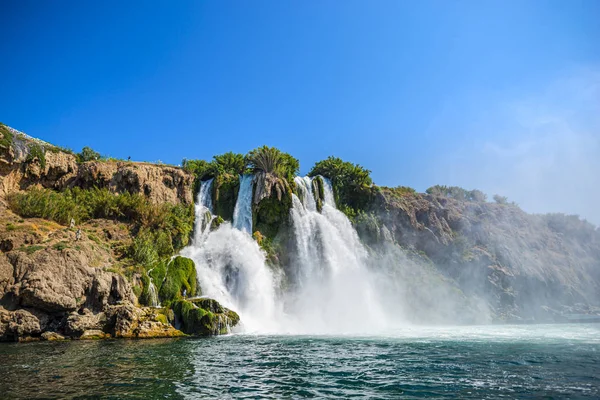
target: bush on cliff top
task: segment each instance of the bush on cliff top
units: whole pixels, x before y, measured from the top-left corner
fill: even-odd
[[[487,197],[482,191],[475,189],[470,191],[456,186],[435,185],[427,189],[426,193],[431,195],[448,197],[453,198],[460,201],[464,201],[485,202]]]
[[[321,175],[331,180],[337,205],[341,210],[351,214],[356,213],[357,211],[366,209],[368,202],[372,199],[373,193],[372,186],[373,182],[370,176],[371,171],[359,165],[344,161],[336,157],[331,156],[324,160],[317,162],[311,170],[308,175],[313,176]]]
[[[89,147],[85,146],[79,154],[78,152],[76,156],[78,162],[83,162],[100,160],[101,159],[101,155],[100,154]]]

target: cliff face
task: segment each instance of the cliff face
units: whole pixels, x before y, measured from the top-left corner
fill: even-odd
[[[154,202],[160,203],[166,202],[192,204],[194,199],[193,187],[194,179],[193,175],[179,168],[145,163],[139,163],[120,161],[90,161],[78,164],[74,155],[61,151],[46,151],[43,162],[38,158],[30,159],[26,145],[16,145],[11,147],[9,151],[2,153],[0,159],[0,174],[3,178],[0,184],[0,197],[17,190],[24,190],[32,186],[40,186],[57,190],[73,187],[89,188],[95,186],[101,188],[107,188],[115,193],[129,192],[143,194]]]
[[[91,161],[79,163],[74,155],[26,139],[15,137],[12,146],[0,148],[0,340],[54,339],[65,336],[77,338],[175,336],[184,334],[175,325],[190,333],[201,328],[212,334],[220,333],[222,319],[237,321],[228,310],[217,307],[209,314],[200,311],[198,304],[178,298],[172,311],[139,307],[138,300],[148,294],[149,265],[143,265],[144,270],[126,271],[127,267],[119,264],[125,248],[131,246],[137,231],[124,223],[108,220],[92,220],[81,225],[82,237],[76,241],[75,230],[43,219],[22,219],[7,208],[5,195],[35,187],[63,190],[69,188],[105,188],[114,193],[140,193],[156,204],[169,203],[193,204],[194,198],[194,175],[174,167],[133,162]],[[402,285],[391,289],[403,293],[404,311],[410,319],[421,322],[558,321],[570,314],[600,314],[600,231],[577,218],[560,215],[529,215],[514,205],[489,203],[482,201],[460,201],[447,197],[368,187],[374,191],[364,214],[356,216],[355,227],[373,255],[371,269],[387,269]],[[254,236],[266,252],[270,263],[286,267],[295,250],[289,216],[293,189],[270,176],[257,176],[253,204]],[[215,212],[225,219],[231,219],[240,184],[237,175],[223,175],[215,178],[213,198]],[[43,155],[32,152],[37,144],[48,147]],[[322,197],[322,182],[319,177],[315,191]],[[167,281],[163,275],[156,275],[153,282]],[[181,292],[178,284],[173,293]]]
[[[438,271],[455,281],[463,292],[485,298],[494,319],[549,321],[559,320],[563,315],[579,313],[598,313],[600,305],[600,233],[590,224],[572,216],[556,215],[529,215],[515,205],[465,201],[459,201],[446,197],[419,194],[395,195],[391,190],[381,189],[370,208],[378,220],[373,224],[358,223],[359,233],[376,248],[377,242],[388,241],[408,250],[417,252],[432,261]]]
[[[23,219],[7,208],[6,195],[36,187],[42,187],[59,191],[69,188],[105,188],[114,193],[139,193],[155,204],[172,203],[192,204],[194,176],[179,168],[144,163],[99,161],[79,163],[74,155],[0,125],[0,226],[0,341],[57,340],[68,338],[91,339],[111,337],[163,337],[184,336],[183,332],[175,328],[177,316],[169,309],[140,306],[134,288],[142,288],[145,277],[134,271],[128,272],[129,264],[122,265],[121,259],[132,242],[132,226],[112,220],[91,220],[72,228],[39,218]],[[202,334],[221,333],[214,326],[219,316],[215,314],[215,320],[201,321]],[[187,333],[193,334],[201,332],[190,328]]]

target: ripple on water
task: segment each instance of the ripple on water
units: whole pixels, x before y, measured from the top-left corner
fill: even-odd
[[[185,399],[208,398],[336,398],[367,397],[390,399],[400,395],[404,398],[486,398],[531,396],[596,398],[600,396],[600,356],[599,325],[562,326],[445,328],[435,329],[412,330],[382,337],[332,337],[235,335],[205,339],[8,344],[0,345],[0,393],[9,398],[162,398]]]

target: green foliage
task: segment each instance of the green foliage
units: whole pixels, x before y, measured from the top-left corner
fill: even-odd
[[[31,162],[37,159],[39,161],[41,169],[45,169],[46,163],[45,155],[45,151],[43,147],[40,145],[36,143],[31,143],[29,146],[29,150],[28,154],[26,158],[26,162]]]
[[[89,147],[85,146],[80,153],[77,153],[77,158],[78,162],[96,161],[101,159],[101,155],[100,154]]]
[[[223,154],[214,156],[212,161],[208,162],[204,160],[190,160],[184,159],[182,162],[183,169],[187,171],[195,174],[198,180],[203,180],[224,175],[239,175],[247,172],[245,156],[238,153],[228,152]]]
[[[36,245],[31,245],[29,246],[23,246],[18,249],[19,250],[24,252],[29,255],[30,255],[36,252],[45,248],[44,246]]]
[[[291,183],[299,171],[299,161],[288,153],[283,152],[277,148],[264,145],[249,152],[246,158],[249,167],[253,173],[259,172],[263,172],[272,174]]]
[[[331,180],[337,205],[340,210],[345,210],[347,215],[355,213],[360,210],[365,210],[373,195],[372,182],[370,175],[370,170],[366,169],[359,165],[344,161],[336,157],[330,156],[326,160],[318,161],[309,173],[309,176],[316,176],[321,175]]]
[[[238,175],[243,174],[247,171],[245,158],[242,154],[230,152],[219,155],[213,156],[212,167],[214,176],[218,176],[226,174],[234,175]]]
[[[227,333],[228,326],[235,326],[239,321],[239,317],[236,312],[223,308],[217,301],[210,299],[199,299],[191,301],[181,300],[174,303],[173,308],[174,313],[182,323],[182,329],[185,333],[205,336],[223,334]]]
[[[240,184],[239,175],[224,174],[216,177],[213,183],[213,190],[214,208],[215,214],[220,216],[225,220],[232,220]]]
[[[192,173],[196,176],[198,180],[204,180],[205,178],[209,178],[214,173],[212,168],[212,164],[204,160],[191,160],[183,159],[182,164],[182,168],[186,171]]]
[[[504,205],[508,204],[508,199],[507,197],[496,194],[493,197],[494,201],[498,204],[502,204]]]
[[[0,133],[2,136],[0,139],[0,150],[3,152],[8,152],[13,143],[13,135],[12,133],[4,124],[0,123]]]
[[[291,196],[286,195],[282,196],[281,202],[273,191],[271,197],[265,198],[257,205],[254,207],[253,218],[253,226],[255,231],[259,231],[262,235],[273,239],[277,234],[281,226],[287,224],[289,220],[289,211],[292,206],[292,200]]]
[[[426,193],[436,196],[441,196],[453,198],[460,201],[465,201],[486,202],[487,197],[482,191],[475,189],[470,191],[456,186],[435,185],[427,189]]]
[[[175,301],[183,298],[184,290],[187,296],[196,296],[197,283],[195,264],[191,259],[179,256],[177,256],[167,265],[166,274],[159,290],[159,296],[163,304],[168,305]]]
[[[143,248],[153,246],[158,253],[160,257],[168,256],[188,243],[190,235],[193,229],[194,217],[193,205],[189,205],[164,203],[159,205],[155,205],[142,195],[125,192],[119,195],[112,193],[106,189],[93,188],[89,189],[72,188],[59,193],[45,189],[33,189],[23,193],[14,193],[8,196],[9,207],[16,213],[24,217],[37,217],[55,221],[67,225],[73,217],[78,223],[97,218],[113,219],[133,223],[135,231],[141,234],[131,250],[132,254],[136,254],[135,259],[154,260],[150,253],[144,253]]]

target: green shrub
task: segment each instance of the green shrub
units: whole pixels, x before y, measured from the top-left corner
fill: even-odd
[[[18,250],[23,251],[27,254],[30,255],[36,252],[45,248],[44,246],[36,245],[31,245],[29,246],[23,246],[18,249]]]
[[[155,205],[142,195],[125,192],[119,195],[112,193],[107,189],[100,189],[96,188],[88,189],[73,188],[60,192],[44,189],[33,189],[23,193],[14,193],[8,196],[9,207],[16,213],[24,217],[36,217],[52,220],[67,225],[73,217],[77,223],[96,218],[110,219],[133,223],[135,232],[152,231],[152,246],[156,247],[157,243],[160,256],[169,256],[175,251],[187,245],[191,233],[193,229],[194,213],[193,205],[163,203],[159,205]],[[140,252],[146,238],[140,238]],[[166,240],[171,240],[170,246]]]
[[[13,143],[13,135],[11,131],[4,124],[0,123],[0,133],[2,136],[0,139],[0,150],[3,152],[8,152]]]
[[[212,163],[212,170],[213,176],[217,176],[225,174],[236,175],[244,174],[247,171],[245,158],[242,154],[229,152],[223,154],[214,156]]]
[[[101,156],[100,154],[89,147],[85,146],[87,147],[83,147],[82,151],[79,153],[77,153],[77,158],[78,162],[83,162],[100,160]]]
[[[426,193],[431,195],[447,197],[453,198],[460,201],[465,201],[486,202],[487,196],[482,191],[475,189],[470,191],[460,187],[454,186],[436,185],[427,189]]]
[[[340,210],[346,210],[347,214],[361,210],[365,210],[374,193],[372,187],[372,180],[370,176],[370,170],[366,169],[359,165],[344,161],[339,158],[331,156],[324,160],[320,161],[316,163],[309,173],[309,176],[316,176],[321,175],[331,180],[337,205]]]
[[[68,247],[68,243],[64,241],[62,241],[57,243],[52,246],[55,250],[61,251]]]

